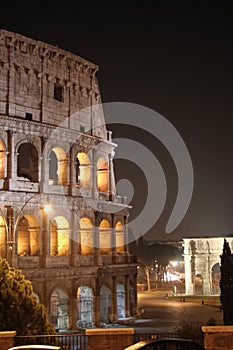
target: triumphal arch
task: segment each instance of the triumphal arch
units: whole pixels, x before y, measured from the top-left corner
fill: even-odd
[[[226,238],[232,251],[233,247],[233,236],[223,236],[219,237],[210,237],[188,238],[183,238],[184,246],[184,254],[185,276],[185,291],[186,295],[209,295],[213,294],[220,295],[220,289],[219,285],[220,279],[220,257],[222,253],[223,248],[224,238]]]

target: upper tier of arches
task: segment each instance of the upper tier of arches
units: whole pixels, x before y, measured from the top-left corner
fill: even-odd
[[[29,139],[18,135],[12,140],[6,140],[0,137],[0,179],[6,180],[7,186],[16,186],[18,190],[31,192],[36,191],[54,193],[60,192],[63,186],[64,194],[69,193],[73,195],[78,194],[80,190],[97,192],[105,194],[115,194],[115,183],[111,150],[107,151],[101,151],[92,147],[84,147],[77,144],[70,146],[69,144],[60,142],[53,142],[49,140],[43,145],[41,139],[37,137]],[[12,179],[15,184],[12,185]],[[2,186],[6,189],[6,185]],[[7,146],[6,141],[9,143]],[[12,190],[13,188],[7,188]]]

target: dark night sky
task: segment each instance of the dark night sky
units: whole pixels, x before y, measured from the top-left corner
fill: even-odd
[[[177,188],[176,172],[168,153],[159,142],[141,130],[112,125],[115,137],[130,137],[144,144],[154,152],[160,161],[167,176],[168,194],[166,205],[160,218],[152,229],[144,236],[148,239],[174,240],[190,236],[213,236],[233,233],[233,188],[232,184],[233,176],[232,148],[233,144],[232,129],[233,106],[232,101],[233,5],[232,1],[153,1],[154,9],[146,2],[131,6],[126,2],[106,3],[99,1],[87,4],[83,1],[54,3],[53,9],[44,4],[32,2],[28,4],[18,1],[16,6],[9,2],[1,6],[0,27],[55,45],[79,55],[99,65],[100,69],[98,76],[103,102],[129,102],[146,106],[158,112],[172,123],[183,139],[190,153],[194,170],[194,190],[192,200],[186,215],[175,231],[167,236],[164,230],[175,199]],[[143,180],[143,172],[134,165],[123,161],[115,161],[117,179],[129,176],[135,187],[133,203],[132,217],[138,216],[146,197],[146,185],[139,185]]]

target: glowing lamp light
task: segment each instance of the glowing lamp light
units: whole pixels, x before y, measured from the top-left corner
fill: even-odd
[[[44,205],[44,208],[47,213],[51,212],[52,208],[52,206],[49,198],[47,197],[46,201]]]
[[[170,261],[170,264],[174,267],[176,267],[178,264],[178,262],[176,261]]]

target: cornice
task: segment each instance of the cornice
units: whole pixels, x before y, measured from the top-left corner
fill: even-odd
[[[41,59],[53,62],[59,62],[57,63],[65,62],[68,67],[72,65],[74,69],[85,74],[89,74],[90,76],[94,77],[96,73],[99,69],[98,65],[95,64],[75,54],[65,50],[53,45],[27,37],[17,33],[11,32],[0,28],[0,46],[5,46],[9,51],[9,49],[13,52],[30,55],[37,56]]]
[[[48,140],[48,139],[53,140],[57,140],[71,144],[77,143],[82,146],[87,147],[97,145],[99,142],[109,144],[109,142],[103,139],[101,139],[92,135],[86,134],[60,126],[58,127],[47,124],[39,123],[41,122],[30,121],[22,119],[11,117],[4,115],[0,115],[0,124],[1,130],[8,131],[43,137]]]

